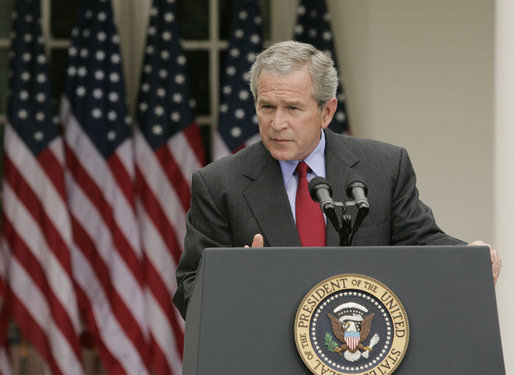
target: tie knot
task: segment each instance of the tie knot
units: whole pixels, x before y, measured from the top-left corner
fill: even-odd
[[[307,176],[308,166],[304,161],[300,161],[297,166],[296,168],[299,178],[304,178]]]

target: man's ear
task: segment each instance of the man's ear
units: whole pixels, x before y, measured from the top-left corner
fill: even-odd
[[[322,110],[322,128],[324,129],[328,127],[331,122],[336,110],[337,106],[337,98],[333,98],[326,102],[326,103],[323,109]]]

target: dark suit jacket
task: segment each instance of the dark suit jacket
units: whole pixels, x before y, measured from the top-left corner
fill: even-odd
[[[283,182],[280,165],[259,142],[235,154],[214,162],[193,174],[191,207],[187,217],[187,234],[185,240],[185,249],[177,269],[178,288],[173,300],[183,317],[192,291],[197,269],[203,249],[210,247],[241,247],[251,244],[253,237],[257,232],[263,234],[266,246],[301,246]],[[419,200],[415,174],[405,149],[380,142],[339,135],[326,129],[326,178],[333,189],[333,200],[341,202],[348,201],[345,190],[349,177],[358,173],[367,184],[370,211],[356,235],[353,245],[413,245],[464,244],[459,240],[448,236],[439,229],[435,222],[431,209]],[[338,232],[329,224],[326,232],[327,246],[339,246]]]

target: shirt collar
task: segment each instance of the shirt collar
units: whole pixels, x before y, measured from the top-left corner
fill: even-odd
[[[321,129],[321,137],[319,142],[317,146],[308,157],[305,158],[304,161],[309,167],[314,175],[321,177],[326,177],[325,168],[325,149],[326,141],[325,132]],[[282,172],[284,185],[286,185],[291,177],[292,177],[297,165],[300,160],[291,160],[289,161],[279,160]]]

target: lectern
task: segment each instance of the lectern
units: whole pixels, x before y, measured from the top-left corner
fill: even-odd
[[[373,278],[388,286],[402,302],[409,321],[409,343],[403,359],[394,372],[398,375],[426,375],[443,374],[464,375],[505,374],[489,251],[488,247],[452,246],[406,247],[291,248],[221,248],[205,249],[187,314],[183,374],[215,375],[312,374],[299,355],[294,337],[294,327],[297,310],[306,293],[320,281],[339,274],[358,274]],[[376,369],[369,374],[380,375],[382,370]]]

